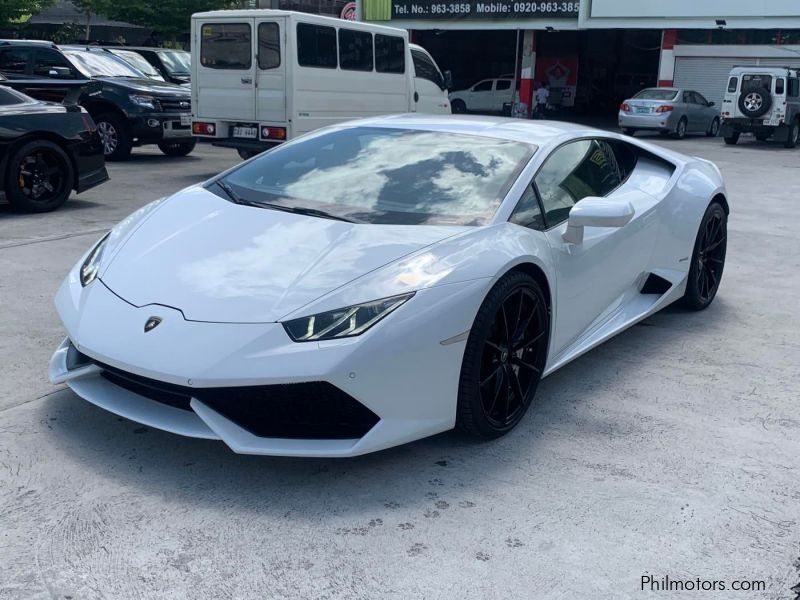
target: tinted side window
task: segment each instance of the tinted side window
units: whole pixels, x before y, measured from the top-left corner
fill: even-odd
[[[344,29],[339,29],[339,65],[341,69],[361,71],[373,71],[373,42],[371,33]]]
[[[590,196],[605,196],[618,187],[622,181],[616,157],[610,145],[606,142],[595,140],[581,140],[566,144],[553,152],[535,177],[535,182],[545,211],[547,226],[551,227],[566,220],[572,207],[583,198]]]
[[[49,77],[51,68],[54,67],[68,68],[72,72],[74,78],[74,70],[71,64],[58,52],[48,49],[40,49],[36,51],[35,60],[33,71],[34,75],[41,77]]]
[[[473,91],[477,92],[486,91],[491,91],[493,84],[493,80],[487,80],[477,84],[473,87]]]
[[[509,80],[497,80],[495,90],[509,90],[511,86],[511,81]]]
[[[695,101],[699,104],[702,105],[707,106],[708,102],[706,98],[699,93],[698,92],[694,92]]]
[[[393,73],[400,74],[405,72],[405,48],[404,39],[400,37],[375,34],[375,63],[377,72],[386,73]]]
[[[544,230],[546,227],[537,196],[533,186],[529,186],[526,190],[513,212],[509,220],[512,223],[536,230]]]
[[[258,40],[259,44],[258,51],[258,64],[260,69],[265,70],[279,67],[281,63],[279,27],[278,23],[260,23],[258,27]]]
[[[19,104],[25,103],[27,101],[25,97],[11,89],[0,86],[0,106],[14,105]]]
[[[437,68],[425,54],[412,50],[412,55],[416,76],[429,80],[442,89],[445,87],[443,79]]]
[[[29,54],[28,50],[19,48],[7,48],[0,50],[0,72],[12,75],[26,75],[27,63]]]
[[[252,64],[252,35],[250,25],[246,23],[207,23],[201,27],[201,65],[207,68],[220,69],[232,69],[243,70],[250,69]]]
[[[782,78],[777,78],[775,84],[775,93],[778,95],[783,95],[785,90],[785,79],[781,77]]]
[[[791,97],[796,97],[800,96],[800,79],[794,78],[789,79],[788,94]]]
[[[738,80],[737,77],[730,77],[727,90],[729,93],[733,93],[737,91],[738,84]]]
[[[297,44],[298,64],[301,66],[336,69],[337,65],[337,41],[335,28],[304,23],[298,23],[297,28]]]

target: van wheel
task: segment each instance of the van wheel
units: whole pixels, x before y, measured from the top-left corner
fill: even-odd
[[[740,136],[740,132],[732,132],[732,133],[724,137],[725,144],[730,145],[735,145],[738,143]]]
[[[180,157],[186,156],[192,152],[196,145],[196,140],[188,140],[190,141],[170,142],[160,142],[158,146],[162,153],[167,156]]]
[[[461,114],[466,113],[466,107],[465,103],[461,100],[454,100],[451,104],[451,112],[454,114]]]
[[[128,131],[127,126],[120,117],[113,113],[102,113],[94,118],[103,147],[105,158],[111,161],[123,161],[129,159],[132,149],[132,137]]]
[[[788,137],[784,144],[785,148],[795,148],[798,142],[798,138],[800,137],[800,120],[795,119],[792,124],[788,133]]]

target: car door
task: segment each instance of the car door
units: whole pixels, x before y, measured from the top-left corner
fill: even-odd
[[[245,18],[219,18],[199,23],[195,35],[199,36],[196,42],[200,49],[197,67],[197,81],[193,82],[196,89],[195,114],[208,118],[254,121],[256,117],[256,101],[253,20]]]
[[[513,102],[512,89],[512,80],[508,79],[496,79],[493,97],[493,101],[492,112],[502,112],[504,103],[508,103]]]
[[[680,108],[681,114],[687,119],[687,131],[696,131],[698,128],[698,117],[695,100],[691,91],[683,91],[679,99],[680,101]]]
[[[477,83],[470,90],[466,104],[469,111],[491,111],[492,107],[494,88],[494,79],[488,79]]]
[[[287,24],[287,17],[271,17],[267,19],[256,18],[256,46],[255,50],[256,58],[256,117],[259,122],[282,124],[286,121],[286,66],[285,31]]]
[[[699,117],[699,130],[704,132],[710,129],[712,121],[719,116],[719,112],[718,108],[710,103],[700,92],[693,91],[694,97],[697,104],[697,108]]]
[[[535,188],[541,202],[547,229],[545,233],[552,249],[557,275],[555,295],[558,317],[555,322],[552,356],[557,356],[584,334],[620,307],[625,293],[637,292],[636,287],[647,267],[657,233],[656,199],[625,182],[636,165],[636,153],[625,142],[593,138],[573,141],[561,146],[550,155],[534,178]],[[622,202],[630,202],[636,214],[627,225],[617,228],[586,227],[582,243],[568,243],[563,239],[570,210],[576,203],[589,196],[605,197]]]

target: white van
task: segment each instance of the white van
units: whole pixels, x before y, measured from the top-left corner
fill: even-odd
[[[193,131],[197,137],[209,139],[216,145],[236,148],[244,158],[312,130],[350,119],[393,113],[418,112],[448,115],[451,111],[447,93],[450,76],[444,77],[432,57],[421,47],[410,44],[405,30],[295,12],[263,9],[259,10],[227,10],[197,13],[192,16],[192,77]]]

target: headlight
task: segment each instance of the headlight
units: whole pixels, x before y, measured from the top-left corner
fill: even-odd
[[[153,97],[144,95],[129,95],[132,102],[142,107],[151,109],[152,110],[156,110],[156,101]]]
[[[360,335],[398,308],[413,296],[414,292],[361,304],[284,322],[283,327],[294,342],[317,341],[350,337]]]
[[[93,248],[83,263],[80,269],[80,281],[82,286],[86,287],[96,279],[100,268],[103,251],[110,234],[104,236]]]

